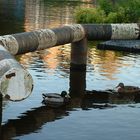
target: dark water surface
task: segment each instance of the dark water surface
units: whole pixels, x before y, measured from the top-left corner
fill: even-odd
[[[96,49],[91,41],[89,44],[87,73],[81,72],[70,72],[70,45],[60,46],[38,52],[30,53],[17,57],[21,64],[26,67],[31,74],[34,80],[34,89],[32,95],[24,101],[18,102],[3,101],[2,124],[2,132],[3,140],[13,139],[28,140],[107,140],[140,140],[140,104],[130,99],[118,100],[113,101],[113,106],[105,108],[94,108],[93,103],[95,101],[88,99],[84,100],[82,95],[73,96],[71,104],[62,108],[51,108],[43,106],[41,102],[42,100],[42,93],[46,92],[50,93],[55,92],[59,93],[64,90],[68,91],[76,87],[81,93],[83,89],[91,90],[96,89],[100,90],[115,87],[120,81],[130,85],[140,86],[140,55],[136,54],[110,51],[101,51]],[[0,35],[34,30],[34,29],[58,27],[65,24],[74,23],[73,15],[76,8],[81,7],[90,7],[94,5],[88,2],[69,1],[69,2],[64,1],[32,0],[0,0]],[[110,99],[107,99],[111,104]]]

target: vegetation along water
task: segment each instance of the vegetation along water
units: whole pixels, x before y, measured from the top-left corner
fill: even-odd
[[[75,16],[77,22],[80,23],[135,23],[133,22],[138,23],[140,22],[140,1],[138,0],[129,0],[125,1],[121,0],[118,2],[116,2],[108,0],[99,0],[99,2],[97,6],[93,8],[83,8],[77,9]]]

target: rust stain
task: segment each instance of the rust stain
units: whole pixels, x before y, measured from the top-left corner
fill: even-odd
[[[7,74],[6,77],[6,78],[10,79],[12,77],[16,75],[15,73],[9,73],[11,74]]]

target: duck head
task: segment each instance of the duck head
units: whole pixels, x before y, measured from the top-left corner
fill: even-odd
[[[67,92],[66,91],[62,91],[61,93],[61,97],[69,99],[71,98]]]
[[[67,93],[66,91],[62,91],[61,93],[61,97],[66,97]]]
[[[119,83],[116,87],[116,88],[121,87],[119,88],[124,88],[124,83]]]

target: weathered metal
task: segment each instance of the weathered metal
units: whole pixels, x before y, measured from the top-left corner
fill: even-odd
[[[33,80],[31,76],[28,71],[25,70],[14,58],[1,44],[0,47],[0,91],[3,96],[4,97],[9,99],[10,100],[14,101],[21,100],[26,98],[31,94],[33,87]]]
[[[64,45],[62,44],[70,43],[74,42],[79,41],[85,37],[85,34],[83,26],[79,24],[74,24],[76,25],[63,26],[65,27],[50,29],[43,29],[31,32],[20,33],[11,35],[0,36],[0,44],[4,46],[10,53],[14,55],[28,53],[26,52],[31,52],[37,50],[45,49],[59,45]]]
[[[138,25],[139,24],[133,23],[131,24],[111,24],[112,30],[111,40],[112,39],[138,39],[138,38],[140,34],[140,29]]]
[[[0,44],[4,46],[11,54],[15,55],[19,54],[23,54],[27,52],[32,52],[32,51],[44,49],[52,47],[59,45],[63,45],[63,44],[76,42],[81,40],[85,37],[89,40],[101,40],[120,39],[139,39],[140,37],[140,27],[138,23],[134,23],[130,24],[85,24],[81,25],[79,24],[69,25],[59,28],[47,29],[43,29],[30,32],[20,33],[10,35],[0,36]]]
[[[83,24],[84,30],[85,28],[86,35],[88,40],[102,40],[119,39],[123,39],[121,40],[130,39],[140,39],[140,27],[138,23],[132,23],[128,24]]]
[[[48,48],[53,47],[59,45],[64,45],[62,44],[77,42],[81,40],[86,37],[89,40],[101,40],[120,39],[139,39],[140,37],[140,27],[138,23],[134,23],[130,24],[87,24],[79,25],[81,24],[68,25],[63,27],[50,29],[43,29],[30,32],[20,33],[10,35],[0,36],[0,44],[6,48],[11,54],[15,55],[19,54],[23,54],[25,53]]]
[[[83,38],[82,40],[75,42],[71,44],[71,69],[74,69],[85,70],[87,61],[87,49],[88,51],[87,46],[87,38]]]
[[[83,96],[86,90],[86,71],[84,70],[75,70],[75,65],[73,69],[73,65],[70,65],[70,81],[69,86],[70,84],[69,88],[70,86],[69,91],[70,97],[72,97],[72,98],[80,96],[81,97]]]
[[[87,39],[91,41],[96,40],[107,40],[111,39],[112,32],[112,28],[110,24],[83,24],[83,26],[85,30]]]

